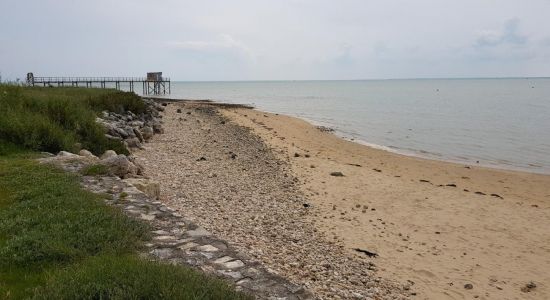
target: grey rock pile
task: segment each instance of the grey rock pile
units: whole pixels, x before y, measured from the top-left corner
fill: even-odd
[[[139,149],[143,149],[143,143],[148,141],[152,138],[154,134],[160,134],[164,132],[162,125],[162,116],[160,112],[164,111],[164,107],[153,101],[148,99],[143,99],[146,104],[146,112],[142,114],[137,115],[129,111],[122,114],[107,111],[103,111],[96,121],[106,128],[107,132],[105,136],[110,139],[115,140],[122,141],[129,150]]]

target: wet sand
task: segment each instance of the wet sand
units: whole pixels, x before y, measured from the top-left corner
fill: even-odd
[[[300,119],[253,110],[231,108],[223,110],[223,114],[236,124],[249,128],[277,153],[280,159],[289,162],[292,173],[299,181],[299,187],[312,205],[313,212],[307,216],[320,231],[343,247],[349,257],[367,256],[353,249],[364,249],[379,255],[366,258],[376,264],[382,277],[400,282],[409,282],[417,294],[416,299],[550,299],[550,176],[485,168],[405,156],[357,144],[320,130]],[[525,287],[531,281],[537,286],[531,289]],[[331,172],[341,172],[343,176],[331,176]]]

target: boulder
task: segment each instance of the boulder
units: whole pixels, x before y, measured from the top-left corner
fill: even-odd
[[[106,138],[111,140],[122,141],[122,138],[117,136],[114,136],[109,134],[105,134],[105,136]]]
[[[119,136],[123,138],[128,138],[130,136],[128,132],[125,130],[121,128],[118,127],[114,129]]]
[[[135,138],[131,138],[125,139],[125,140],[127,147],[132,148],[137,148],[141,149],[142,147],[142,146],[138,138],[134,137]]]
[[[153,129],[154,133],[162,134],[164,133],[164,129],[162,127],[160,123],[156,123],[154,124],[153,125]]]
[[[101,160],[101,164],[102,164],[108,167],[111,174],[118,176],[122,178],[127,178],[135,176],[137,173],[137,167],[131,162],[128,159],[125,155],[120,154],[120,155],[115,156],[107,158]]]
[[[80,158],[79,155],[75,154],[65,151],[60,151],[57,155],[58,157],[67,158],[73,158],[78,159]]]
[[[113,150],[107,150],[102,156],[101,154],[101,158],[102,160],[117,156],[117,153]]]
[[[135,135],[139,140],[140,142],[144,142],[144,139],[142,134],[138,128],[133,128],[133,131]]]
[[[143,137],[143,139],[147,141],[153,137],[154,133],[154,129],[148,126],[144,126],[141,130],[141,133]]]
[[[141,121],[133,121],[128,124],[133,127],[137,127],[140,128],[144,126],[144,123]]]
[[[93,159],[97,159],[98,158],[89,151],[84,149],[82,150],[80,150],[79,153],[80,156],[88,157]]]
[[[128,183],[147,195],[151,198],[155,200],[158,200],[160,196],[160,184],[157,182],[149,179],[141,178],[127,178],[129,179],[124,179],[124,182]]]

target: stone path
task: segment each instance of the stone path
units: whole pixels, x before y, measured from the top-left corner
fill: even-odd
[[[102,176],[84,176],[82,179],[83,187],[95,193],[112,195],[106,200],[108,204],[119,207],[128,215],[149,222],[152,226],[152,240],[146,244],[148,256],[177,265],[185,265],[197,268],[207,273],[224,278],[235,285],[237,290],[241,290],[254,296],[258,299],[313,299],[310,293],[299,286],[292,284],[279,276],[270,273],[258,263],[251,260],[244,254],[236,251],[224,241],[217,238],[205,229],[190,222],[170,208],[158,201],[152,201],[147,195],[131,185],[116,177]]]

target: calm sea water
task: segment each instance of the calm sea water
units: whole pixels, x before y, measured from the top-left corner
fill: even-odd
[[[530,78],[526,79],[472,79],[321,81],[221,82],[173,82],[171,98],[194,99],[209,99],[233,103],[251,104],[261,110],[300,117],[316,124],[332,127],[343,137],[400,153],[437,159],[482,165],[550,174],[550,78]]]

